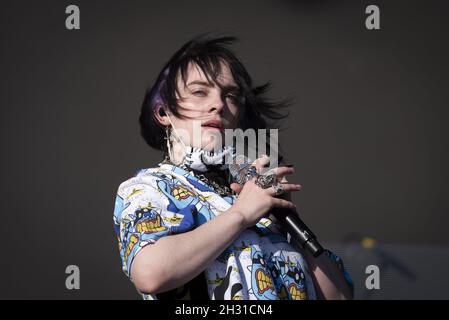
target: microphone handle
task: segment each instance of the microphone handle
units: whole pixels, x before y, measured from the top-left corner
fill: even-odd
[[[323,253],[324,249],[317,240],[315,235],[305,224],[299,217],[297,213],[287,208],[278,208],[273,208],[271,213],[276,219],[279,223],[291,236],[291,240],[294,240],[298,245],[304,249],[308,250],[312,255],[312,256],[317,257]]]

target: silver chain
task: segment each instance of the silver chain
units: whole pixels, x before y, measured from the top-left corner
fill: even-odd
[[[188,167],[183,163],[179,164],[175,164],[169,159],[168,155],[166,155],[162,163],[168,164],[179,167],[191,173],[192,174],[207,185],[211,187],[217,193],[221,196],[228,196],[235,195],[235,192],[229,187],[225,185],[221,185],[215,181],[206,177],[205,175],[195,171]]]

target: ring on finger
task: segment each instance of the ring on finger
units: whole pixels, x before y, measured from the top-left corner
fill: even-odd
[[[274,174],[263,174],[258,176],[255,182],[255,184],[264,189],[268,188],[274,185],[276,181],[276,175]]]
[[[273,190],[274,188],[275,196],[279,196],[283,194],[284,192],[284,188],[282,184],[276,184],[272,185]]]
[[[257,168],[254,166],[250,166],[246,172],[246,180],[248,181],[252,179],[252,178],[256,176],[256,178],[259,174],[257,172]]]

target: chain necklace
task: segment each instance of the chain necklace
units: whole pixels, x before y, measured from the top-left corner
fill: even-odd
[[[162,162],[164,164],[168,164],[179,167],[191,173],[201,181],[212,188],[217,193],[222,197],[235,195],[235,192],[229,186],[229,174],[227,179],[223,176],[227,173],[221,170],[208,171],[204,173],[190,168],[183,163],[178,164],[174,164],[167,155]],[[209,177],[205,176],[208,175]]]

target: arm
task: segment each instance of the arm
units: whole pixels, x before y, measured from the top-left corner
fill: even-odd
[[[255,184],[254,179],[245,183],[244,187],[240,191],[236,201],[230,208],[211,220],[192,230],[187,229],[181,233],[171,234],[166,230],[138,230],[139,220],[148,218],[153,219],[159,215],[156,208],[165,208],[167,204],[159,186],[154,184],[153,180],[144,181],[144,178],[140,177],[121,184],[119,188],[114,215],[115,227],[118,235],[124,273],[131,277],[138,290],[144,293],[155,294],[176,288],[186,283],[198,275],[232,243],[242,231],[258,222],[273,206],[293,208],[294,206],[291,202],[273,197],[274,193],[272,189],[262,189]],[[286,175],[293,171],[289,168],[279,168],[277,175]],[[285,184],[286,191],[295,191],[299,190],[298,186],[293,184]],[[143,208],[148,210],[144,213],[140,212]],[[125,205],[123,199],[127,201]]]
[[[353,290],[349,285],[345,278],[343,273],[339,268],[336,262],[331,259],[328,255],[324,253],[315,258],[306,250],[302,250],[303,255],[312,273],[311,275],[314,281],[318,299],[353,299]],[[291,201],[291,193],[285,193],[285,199]],[[284,177],[280,182],[286,183],[287,179]]]
[[[232,207],[218,216],[195,229],[191,231],[179,234],[166,236],[160,239],[155,243],[144,247],[136,256],[131,267],[131,277],[138,290],[145,293],[155,294],[176,288],[188,282],[199,274],[234,241],[241,232],[246,228],[243,216]]]
[[[324,253],[317,257],[314,257],[305,249],[303,255],[306,260],[309,267],[312,271],[311,275],[314,281],[318,299],[337,299],[342,300],[353,299],[353,291],[347,282],[342,272],[337,265],[328,255]]]

